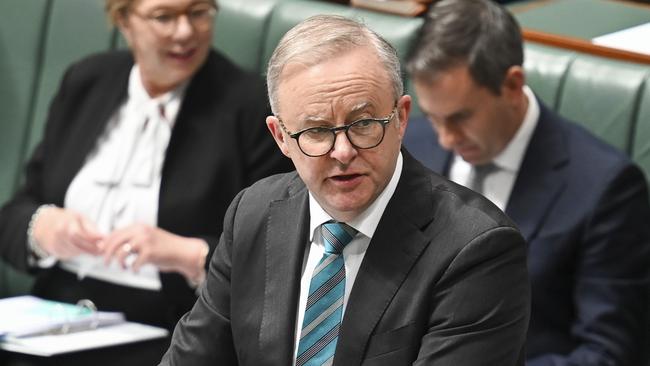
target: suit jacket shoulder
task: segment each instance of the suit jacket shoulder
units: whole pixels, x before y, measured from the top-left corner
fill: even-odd
[[[71,64],[66,70],[65,75],[70,78],[72,85],[84,84],[84,81],[89,81],[104,78],[116,80],[114,72],[125,68],[130,69],[134,62],[133,58],[130,52],[126,50],[120,50],[91,54]]]
[[[530,366],[553,362],[562,365],[580,363],[588,359],[599,363],[646,364],[643,354],[648,333],[647,323],[649,304],[646,298],[637,298],[634,294],[647,286],[649,275],[647,263],[650,257],[650,231],[641,218],[650,216],[646,183],[641,170],[622,152],[597,138],[583,127],[565,119],[541,105],[540,119],[530,142],[507,206],[506,211],[518,225],[529,243],[529,268],[533,293],[533,307],[527,347]]]

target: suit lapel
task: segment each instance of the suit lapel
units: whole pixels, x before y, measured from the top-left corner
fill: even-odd
[[[357,365],[361,364],[370,336],[421,253],[431,241],[422,234],[422,228],[429,224],[433,218],[431,202],[420,197],[431,197],[431,184],[428,176],[422,166],[416,162],[403,149],[404,167],[400,181],[394,194],[384,212],[366,253],[353,286],[343,320],[335,357],[334,364]]]
[[[173,207],[178,204],[178,200],[185,196],[179,195],[178,186],[187,177],[182,173],[196,172],[187,168],[196,167],[192,162],[195,158],[189,151],[188,146],[193,146],[196,142],[192,137],[192,130],[206,133],[210,130],[203,127],[214,123],[215,113],[206,108],[211,105],[219,103],[222,93],[215,93],[211,88],[215,77],[211,74],[212,70],[217,70],[221,65],[215,66],[215,56],[212,50],[205,63],[191,79],[188,85],[173,126],[169,142],[165,152],[161,175],[161,184],[159,194],[158,224],[162,227],[167,228],[173,227],[174,215]],[[215,143],[220,142],[215,138]],[[181,281],[180,285],[185,286]]]
[[[567,165],[569,159],[566,142],[561,131],[553,125],[561,122],[540,102],[540,119],[529,144],[505,211],[513,219],[528,242],[535,237],[557,197],[566,185],[563,167]]]
[[[266,365],[291,365],[293,357],[295,334],[296,313],[299,296],[302,267],[309,238],[309,215],[307,190],[297,176],[289,190],[291,196],[285,200],[273,202],[270,208],[268,223],[268,236],[266,244],[266,269],[264,303],[262,323],[260,333],[260,351],[264,358],[261,362]]]
[[[107,72],[101,83],[95,90],[101,91],[89,97],[87,105],[80,114],[80,124],[71,133],[69,141],[75,142],[67,145],[70,147],[62,151],[62,156],[60,170],[63,178],[58,187],[57,197],[63,197],[72,180],[81,168],[90,152],[96,145],[111,117],[125,99],[127,95],[129,73],[133,64],[132,58],[128,57],[118,66],[114,72]]]
[[[195,143],[191,138],[191,130],[203,124],[215,124],[215,112],[209,107],[220,103],[223,95],[220,90],[213,90],[215,79],[217,83],[224,81],[220,74],[215,74],[224,68],[213,51],[211,51],[206,61],[190,81],[180,106],[165,155],[165,159],[163,164],[162,177],[163,186],[161,190],[166,192],[167,187],[163,184],[168,181],[168,176],[177,170],[178,165],[186,163],[187,155],[177,153],[183,150],[186,145]]]

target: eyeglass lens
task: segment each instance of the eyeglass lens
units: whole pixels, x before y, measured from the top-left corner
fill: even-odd
[[[369,119],[367,120],[360,120],[337,130],[344,130],[351,144],[356,147],[362,149],[368,149],[376,146],[382,141],[384,134],[384,120],[377,120]],[[336,139],[336,131],[328,128],[316,127],[302,132],[298,138],[298,144],[301,150],[306,154],[312,156],[318,156],[323,155],[330,151],[333,147]]]
[[[167,35],[172,34],[176,30],[181,16],[186,15],[188,21],[196,31],[206,31],[212,26],[212,22],[217,10],[209,3],[201,3],[183,11],[161,10],[153,12],[153,13],[144,17],[150,20],[159,33]]]

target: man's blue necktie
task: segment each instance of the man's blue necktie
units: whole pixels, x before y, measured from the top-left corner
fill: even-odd
[[[329,222],[322,225],[321,231],[325,248],[325,253],[313,272],[304,316],[296,362],[296,366],[332,365],[332,363],[337,342],[343,309],[343,301],[345,290],[345,268],[342,253],[343,249],[352,239],[358,231],[343,223]]]

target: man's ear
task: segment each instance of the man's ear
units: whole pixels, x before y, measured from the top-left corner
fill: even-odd
[[[280,149],[283,154],[288,157],[291,158],[288,146],[287,136],[283,132],[282,128],[280,126],[278,118],[274,116],[268,116],[266,119],[267,128],[268,128],[276,143]]]
[[[400,140],[402,139],[405,133],[408,124],[410,112],[412,107],[412,99],[410,95],[403,95],[398,101],[396,111],[397,109],[397,117],[399,121],[399,132]]]
[[[523,88],[525,84],[525,72],[521,66],[516,65],[511,67],[507,70],[502,86],[502,93],[505,93],[507,95],[518,94],[523,93]]]

